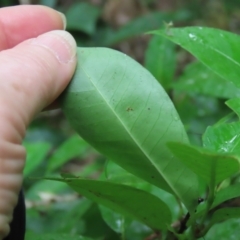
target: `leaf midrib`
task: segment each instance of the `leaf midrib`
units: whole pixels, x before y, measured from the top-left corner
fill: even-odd
[[[178,196],[181,196],[181,194],[178,194],[177,187],[175,191],[175,189],[165,176],[166,175],[162,174],[161,169],[159,169],[149,155],[141,147],[138,142],[130,132],[127,128],[124,123],[119,117],[115,110],[108,104],[107,99],[105,99],[104,95],[99,91],[97,87],[92,80],[92,77],[88,75],[85,69],[84,69],[82,65],[81,67],[85,73],[88,78],[89,79],[96,90],[105,102],[106,104],[111,110],[117,119],[123,127],[129,136],[134,142],[146,158],[149,159],[153,166],[154,166],[161,176],[174,192],[177,193]]]

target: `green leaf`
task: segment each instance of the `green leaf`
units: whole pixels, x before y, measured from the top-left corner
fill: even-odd
[[[81,222],[83,222],[84,229],[80,232],[79,233],[91,237],[97,240],[109,239],[109,240],[113,239],[120,240],[117,233],[113,232],[113,231],[105,222],[102,218],[101,212],[99,210],[99,206],[97,203],[93,203],[88,211],[81,217],[80,218]]]
[[[240,89],[236,88],[232,82],[227,81],[216,74],[211,70],[200,62],[194,62],[189,64],[185,70],[183,76],[182,74],[178,80],[171,86],[176,90],[180,90],[184,92],[191,93],[198,93],[219,98],[229,98],[236,97],[240,96]]]
[[[152,234],[152,229],[151,229],[144,224],[132,219],[117,213],[114,211],[102,205],[99,205],[100,210],[103,218],[106,223],[116,232],[120,235],[121,239],[144,239],[148,236]]]
[[[67,233],[75,232],[76,234],[76,229],[78,229],[78,231],[77,232],[81,234],[85,234],[85,231],[81,230],[80,231],[80,226],[83,221],[84,223],[84,216],[88,214],[88,212],[92,210],[94,204],[91,200],[84,198],[82,199],[77,199],[77,202],[73,201],[70,202],[68,201],[67,205],[71,205],[66,208],[66,212],[63,205],[63,203],[57,204],[55,205],[56,213],[52,212],[56,217],[50,220],[51,222],[55,220],[58,224],[58,232],[62,232]],[[62,215],[58,214],[59,210],[60,207],[62,210]],[[85,226],[81,226],[84,230],[86,230],[86,226],[87,225],[83,224]],[[97,221],[100,220],[95,218],[94,221]],[[54,209],[53,205],[51,208]],[[65,183],[64,185],[68,187]]]
[[[119,183],[134,187],[145,191],[150,192],[151,189],[153,185],[152,185],[149,183],[125,170],[121,167],[115,163],[109,160],[105,167],[105,177],[102,179],[117,183]]]
[[[240,98],[232,98],[225,102],[227,106],[233,110],[238,116],[240,119]]]
[[[219,183],[230,176],[239,171],[240,166],[238,161],[235,157],[217,153],[209,151],[205,149],[191,146],[180,143],[169,143],[168,145],[174,155],[180,159],[183,163],[204,180],[208,183],[210,187],[214,187]]]
[[[29,143],[25,142],[24,145],[26,149],[27,153],[26,164],[24,170],[24,177],[28,177],[33,171],[37,169],[44,159],[45,159],[51,148],[51,144],[47,142],[43,142]]]
[[[109,32],[109,34],[103,42],[105,46],[108,46],[113,45],[119,42],[133,37],[144,33],[148,31],[156,29],[161,27],[162,26],[164,21],[185,20],[189,18],[191,13],[185,10],[180,11],[170,13],[158,12],[160,11],[150,13],[142,16],[138,18],[134,19],[116,31],[113,31]]]
[[[232,122],[234,123],[229,123],[208,127],[206,131],[203,136],[203,146],[206,148],[222,153],[231,153],[239,155],[240,153],[240,122]]]
[[[211,28],[201,27],[188,27],[184,28],[174,28],[169,30],[157,30],[150,33],[157,34],[163,36],[184,48],[191,53],[209,68],[214,72],[227,81],[231,81],[235,86],[240,87],[240,83],[239,79],[240,73],[240,50],[239,46],[240,38],[238,35],[228,32],[221,30]]]
[[[71,6],[65,14],[67,19],[67,29],[70,30],[79,30],[91,35],[95,32],[96,26],[96,22],[100,14],[100,9],[86,2],[81,2],[83,3],[76,3],[71,5]]]
[[[219,223],[211,227],[211,228],[208,232],[204,237],[204,239],[211,240],[234,240],[239,239],[240,231],[239,224],[240,226],[240,219],[230,219],[224,222],[220,223]]]
[[[212,209],[225,202],[231,199],[235,198],[240,197],[240,193],[239,188],[240,188],[240,184],[239,183],[237,184],[231,185],[225,188],[220,190],[221,191],[216,192],[216,194],[214,198],[213,204],[212,204],[210,209]],[[206,207],[206,204],[203,204],[199,206],[195,217],[199,217],[203,214]]]
[[[71,124],[81,136],[99,151],[128,171],[137,176],[167,191],[175,194],[181,199],[188,209],[194,210],[197,200],[198,193],[197,192],[198,184],[196,176],[174,157],[165,144],[167,142],[177,140],[181,142],[188,142],[185,130],[171,101],[163,89],[153,76],[140,65],[127,56],[119,52],[113,50],[101,48],[79,48],[78,53],[78,66],[75,74],[69,86],[61,98],[61,103],[63,110]]]
[[[231,185],[223,189],[218,192],[217,193],[214,200],[213,204],[211,208],[213,208],[226,201],[237,197],[240,197],[240,190],[239,192],[240,187],[240,183],[232,185]]]
[[[152,74],[161,84],[165,89],[168,89],[173,80],[173,77],[175,73],[176,63],[176,55],[175,48],[174,44],[170,41],[166,39],[161,36],[153,36],[149,44],[145,54],[145,66]]]
[[[227,220],[231,218],[239,218],[240,216],[240,208],[235,207],[233,208],[222,208],[215,211],[211,219],[211,221],[210,225],[212,225],[219,222]]]
[[[167,205],[159,199],[153,195],[138,189],[133,188],[128,186],[109,182],[93,180],[71,178],[67,179],[61,179],[47,178],[45,179],[60,181],[65,182],[73,189],[77,192],[92,200],[109,208],[124,215],[137,219],[150,227],[154,229],[167,229],[167,228],[171,221],[171,213]]]
[[[101,214],[104,220],[108,225],[112,229],[116,232],[121,234],[124,235],[125,229],[128,225],[129,226],[132,221],[131,217],[130,219],[125,216],[110,209],[102,205],[99,205],[99,208],[101,212]]]
[[[212,125],[224,115],[226,114],[219,103],[218,99],[204,95],[199,95],[195,93],[191,94],[184,94],[179,92],[175,90],[173,93],[173,97],[176,108],[181,118],[184,123],[188,133],[190,139],[192,144],[202,146],[202,134],[206,131],[207,126]]]
[[[239,183],[237,184],[231,185],[223,189],[221,189],[218,193],[217,191],[214,199],[213,204],[212,204],[210,209],[212,209],[228,200],[235,198],[240,197],[240,193],[239,188],[240,188],[240,184]],[[201,204],[198,208],[196,213],[193,219],[190,220],[190,224],[195,220],[204,214],[204,212],[206,209],[206,204]]]
[[[52,155],[48,161],[48,172],[54,171],[55,170],[61,166],[62,166],[67,162],[76,157],[80,156],[85,152],[88,145],[86,142],[77,135],[74,135],[66,140],[63,144],[60,145],[57,149]]]
[[[40,4],[43,5],[53,8],[56,8],[57,2],[57,0],[40,0]]]
[[[79,236],[74,236],[66,234],[60,234],[56,233],[48,234],[41,234],[27,233],[26,236],[26,240],[33,240],[31,239],[40,240],[60,240],[58,239],[65,240],[94,240],[92,239],[87,237]]]
[[[208,232],[208,231],[214,224],[223,222],[233,218],[239,218],[240,216],[240,208],[235,208],[237,207],[232,208],[233,207],[229,208],[222,208],[215,211],[212,216],[210,222],[207,226],[204,232]],[[225,234],[224,232],[225,238],[220,238],[223,239],[231,239],[229,238],[231,234],[226,238],[226,232]],[[221,223],[222,227],[224,228],[224,225],[222,224]],[[221,239],[218,237],[216,238],[213,239]],[[235,239],[234,237],[233,239]]]
[[[143,180],[128,172],[121,167],[115,163],[109,160],[105,168],[105,176],[104,180],[107,180],[113,182],[127,185],[150,193],[156,196],[166,203],[171,211],[172,215],[176,220],[179,215],[179,211],[182,211],[178,208],[178,204],[175,197],[171,194],[163,190],[158,188],[150,183]]]
[[[228,114],[223,117],[217,120],[218,121],[214,123],[214,127],[216,127],[223,124],[233,122],[235,119],[236,121],[235,114],[234,112],[229,112],[231,113],[226,113]]]

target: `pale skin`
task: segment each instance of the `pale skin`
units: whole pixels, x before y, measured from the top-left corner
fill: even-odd
[[[0,240],[2,240],[9,232],[9,224],[12,218],[13,210],[17,202],[18,196],[22,183],[22,176],[26,155],[25,148],[21,145],[28,125],[39,112],[50,105],[55,106],[54,101],[67,86],[74,72],[76,64],[76,43],[70,34],[64,31],[64,21],[59,13],[46,7],[40,6],[26,6],[28,5],[0,9]]]

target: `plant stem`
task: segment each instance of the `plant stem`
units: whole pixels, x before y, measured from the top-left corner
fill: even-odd
[[[176,200],[179,206],[179,217],[183,216],[184,212],[184,211],[181,200],[180,199],[176,197]]]
[[[187,224],[186,226],[188,219],[189,221],[190,215],[189,211],[185,216],[181,222],[181,223],[178,233],[181,234],[187,229]]]
[[[122,222],[121,233],[121,240],[125,240],[125,218],[126,217],[122,216],[122,220],[123,224]]]

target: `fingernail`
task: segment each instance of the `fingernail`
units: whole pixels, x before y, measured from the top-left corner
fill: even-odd
[[[75,58],[76,54],[76,51],[77,47],[75,39],[66,31],[59,30],[55,30],[44,34],[40,36],[33,40],[32,44],[37,45],[39,45],[51,51],[55,56],[60,63],[65,63],[65,64],[71,61]]]
[[[58,11],[57,11],[61,17],[63,24],[63,30],[66,30],[67,22],[66,16],[62,13]]]

